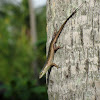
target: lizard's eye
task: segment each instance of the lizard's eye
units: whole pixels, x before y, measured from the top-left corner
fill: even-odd
[[[42,71],[39,76],[39,78],[41,78],[43,73],[43,71]]]
[[[39,74],[42,75],[44,73],[42,72]]]

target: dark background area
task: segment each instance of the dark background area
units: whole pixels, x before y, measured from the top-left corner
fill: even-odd
[[[22,2],[18,4],[11,2],[6,1],[8,0],[1,0],[0,3],[0,100],[46,100],[48,99],[47,94],[47,88],[45,82],[45,77],[39,80],[38,78],[38,74],[37,75],[36,78],[34,75],[35,71],[33,68],[33,64],[34,60],[36,61],[37,65],[36,69],[38,73],[39,73],[43,66],[45,62],[46,58],[46,7],[43,7],[35,9],[36,27],[37,41],[35,44],[31,44],[30,24],[30,19],[28,1],[26,0],[22,0]],[[35,45],[37,47],[35,51],[33,48],[34,48]]]

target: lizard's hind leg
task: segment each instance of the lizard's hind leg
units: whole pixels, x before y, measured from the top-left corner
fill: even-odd
[[[59,66],[54,63],[53,63],[49,66],[51,66],[49,70],[48,69],[47,80],[47,86],[49,84],[49,80],[51,71],[54,65],[57,69],[60,68]]]

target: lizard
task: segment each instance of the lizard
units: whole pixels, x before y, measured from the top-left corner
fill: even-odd
[[[64,22],[61,26],[59,30],[57,31],[59,32],[54,32],[54,35],[51,41],[49,48],[47,59],[45,64],[39,75],[39,79],[43,77],[50,68],[50,67],[55,66],[57,68],[59,68],[58,65],[57,65],[54,63],[53,62],[54,55],[55,51],[56,51],[62,47],[58,46],[56,47],[55,45],[63,29],[65,25],[68,21],[79,9],[82,5],[83,4],[82,2],[81,6],[80,6],[73,12],[72,13]]]

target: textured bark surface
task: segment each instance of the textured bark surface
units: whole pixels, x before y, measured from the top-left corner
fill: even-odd
[[[100,100],[100,0],[86,0],[87,2],[82,7],[68,22],[65,26],[58,40],[56,45],[59,45],[64,47],[57,51],[54,57],[54,63],[55,63],[61,68],[57,69],[54,66],[51,71],[50,76],[48,87],[48,96],[49,100]],[[48,53],[48,48],[52,38],[54,31],[55,30],[59,30],[60,27],[66,19],[76,8],[82,4],[83,0],[47,0],[47,51]]]

